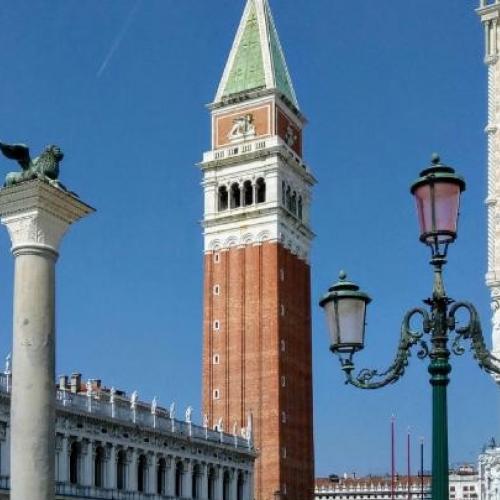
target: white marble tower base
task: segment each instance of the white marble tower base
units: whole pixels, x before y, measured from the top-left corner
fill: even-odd
[[[12,252],[15,258],[14,293],[11,421],[11,500],[54,500],[55,495],[55,267],[60,242],[71,223],[95,211],[75,197],[39,180],[35,180],[0,190],[0,220],[8,229],[12,244]]]

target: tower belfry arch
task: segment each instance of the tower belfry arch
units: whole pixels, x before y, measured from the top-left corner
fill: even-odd
[[[313,237],[309,217],[314,176],[303,159],[303,130],[306,120],[300,109],[268,0],[247,0],[244,10],[214,101],[211,105],[212,142],[200,165],[203,173],[204,205],[203,227],[205,260],[204,304],[203,403],[210,427],[222,425],[244,435],[252,434],[253,443],[259,455],[255,468],[255,499],[274,500],[276,493],[290,500],[304,500],[313,497],[314,475],[312,387],[311,308],[309,252]]]

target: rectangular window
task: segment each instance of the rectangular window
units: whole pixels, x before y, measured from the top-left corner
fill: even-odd
[[[220,295],[220,284],[219,286],[218,284],[213,287],[213,292],[215,296],[216,294],[216,296]]]
[[[214,331],[219,331],[220,329],[220,322],[219,320],[215,320],[213,324],[213,327]]]
[[[217,354],[216,353],[213,357],[213,364],[215,365],[219,365],[220,363],[220,356]]]
[[[213,255],[213,262],[217,264],[220,262],[220,254],[219,252],[215,252]]]
[[[215,389],[213,392],[213,399],[215,400],[219,400],[220,398],[220,393],[219,389]]]

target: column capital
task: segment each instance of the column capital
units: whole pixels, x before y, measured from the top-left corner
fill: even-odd
[[[39,180],[33,180],[0,190],[0,213],[1,221],[8,229],[12,245],[12,251],[15,255],[26,252],[52,253],[56,256],[62,237],[70,225],[96,210],[86,204],[73,195]]]

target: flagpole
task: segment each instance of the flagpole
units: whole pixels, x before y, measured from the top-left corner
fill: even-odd
[[[395,474],[396,476],[395,467],[395,416],[393,415],[391,419],[391,500],[395,500]]]
[[[411,500],[412,496],[411,491],[411,443],[410,429],[408,426],[407,439],[407,463],[408,485],[408,500]]]
[[[424,439],[422,436],[420,439],[420,461],[421,481],[421,500],[424,500]]]

